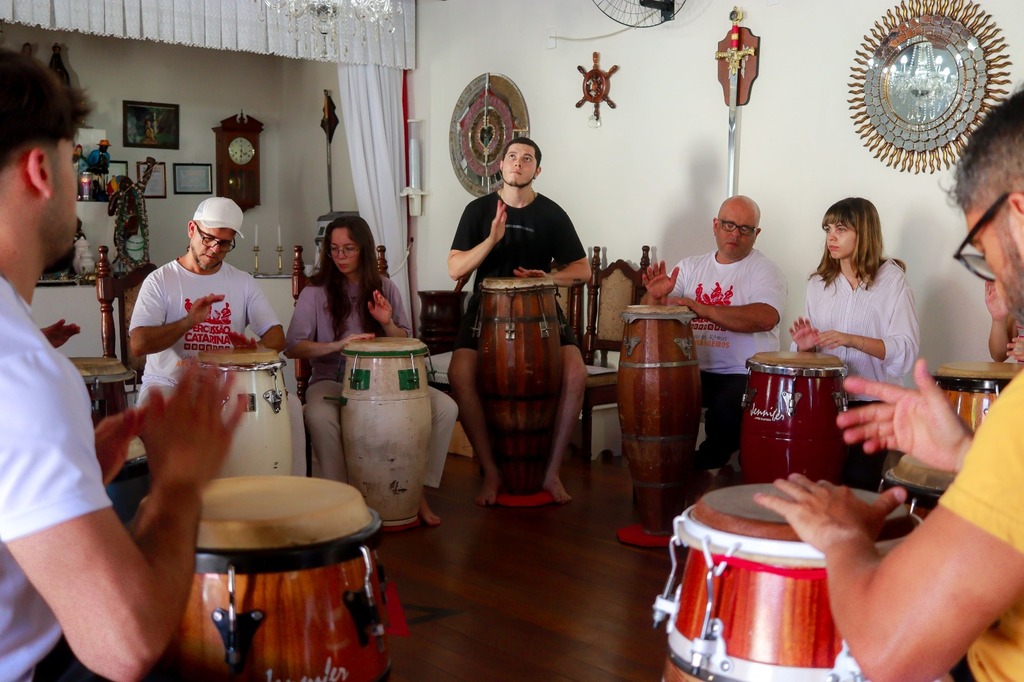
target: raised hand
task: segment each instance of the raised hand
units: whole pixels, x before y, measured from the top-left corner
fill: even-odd
[[[1009,315],[1009,308],[1004,298],[998,292],[995,282],[990,282],[986,281],[984,285],[985,301],[986,306],[993,320],[1000,321],[1005,321]]]
[[[224,300],[226,296],[222,295],[210,294],[191,302],[191,306],[187,312],[190,328],[194,327],[203,322],[209,317],[213,304]]]
[[[127,457],[130,442],[141,433],[145,418],[149,408],[149,403],[141,407],[127,409],[105,418],[94,428],[95,448],[105,484],[110,483],[120,471]]]
[[[384,328],[392,321],[393,310],[390,303],[380,290],[374,290],[371,298],[367,304],[370,315]]]
[[[40,330],[54,348],[58,348],[65,343],[72,337],[80,333],[81,329],[77,324],[65,324],[65,319],[61,319],[53,324],[43,328]]]
[[[812,351],[818,344],[818,339],[819,331],[806,318],[798,317],[794,322],[789,331],[795,343],[800,351]]]
[[[848,392],[876,397],[878,402],[838,414],[837,423],[844,431],[844,440],[848,443],[863,441],[865,452],[870,453],[887,449],[898,450],[913,456],[928,465],[946,471],[957,471],[973,438],[969,429],[952,408],[948,399],[929,374],[924,360],[918,360],[913,370],[917,390],[880,382],[871,381],[858,377],[848,377],[844,383]]]
[[[503,201],[499,199],[497,203],[496,215],[491,224],[490,239],[493,245],[500,243],[504,237],[507,217],[507,208]]]
[[[674,290],[679,272],[678,266],[672,270],[671,274],[667,274],[667,268],[663,260],[648,267],[642,278],[643,284],[647,291],[648,300],[657,305],[665,305],[666,297]]]

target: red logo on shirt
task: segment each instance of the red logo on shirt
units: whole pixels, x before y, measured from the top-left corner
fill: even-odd
[[[731,285],[727,291],[723,292],[720,283],[716,282],[713,291],[709,294],[705,294],[702,282],[697,286],[694,298],[697,302],[707,305],[722,306],[730,306],[734,292]]]
[[[231,311],[229,303],[225,302],[224,307],[218,312],[212,306],[210,312],[204,322],[211,324],[229,326],[231,325]],[[184,306],[186,312],[190,312],[193,304],[190,299],[186,298]]]

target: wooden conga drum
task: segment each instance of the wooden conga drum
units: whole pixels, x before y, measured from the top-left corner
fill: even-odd
[[[71,357],[71,361],[79,371],[86,385],[90,396],[92,417],[94,425],[98,424],[102,419],[128,409],[125,382],[134,378],[135,374],[115,358],[95,357]]]
[[[431,413],[425,363],[427,348],[420,340],[409,338],[377,338],[350,342],[342,351],[346,364],[347,374],[342,393],[341,423],[342,441],[349,482],[361,492],[367,504],[379,513],[385,526],[401,526],[416,522],[422,491],[431,425]]]
[[[505,492],[514,495],[532,494],[541,491],[552,440],[552,431],[559,398],[561,378],[561,358],[559,324],[555,294],[556,288],[551,278],[486,278],[482,284],[480,302],[474,334],[479,337],[478,354],[478,385],[487,420],[493,453],[502,476]]]
[[[285,364],[276,351],[264,349],[239,349],[200,350],[197,358],[201,366],[214,368],[233,377],[232,396],[245,404],[244,413],[234,435],[230,452],[220,473],[221,477],[260,475],[291,475],[292,462],[291,425],[286,389],[281,371]],[[228,402],[224,409],[231,409]]]
[[[740,456],[744,483],[766,483],[793,473],[801,473],[812,479],[841,483],[848,448],[835,421],[839,413],[846,410],[848,399],[842,384],[848,370],[837,357],[829,354],[801,352],[762,352],[747,360],[748,375],[747,386],[742,402],[744,411],[741,425]]]
[[[939,470],[924,463],[910,455],[903,455],[895,465],[884,473],[881,486],[883,490],[898,486],[905,488],[908,494],[907,501],[911,513],[915,513],[922,518],[937,506],[939,499],[955,478],[955,472]]]
[[[382,579],[376,554],[381,525],[376,513],[368,509],[356,488],[333,481],[300,477],[238,477],[213,481],[204,493],[196,554],[196,573],[181,627],[166,654],[167,669],[184,681],[227,680],[258,682],[270,680],[382,680],[389,674],[390,662],[384,631],[386,613],[382,600]]]
[[[1015,363],[975,362],[954,362],[941,365],[934,377],[939,387],[943,389],[960,418],[973,430],[977,430],[987,414],[988,410],[999,394],[1019,372],[1024,365]]]
[[[769,483],[722,488],[707,494],[675,520],[674,544],[688,548],[680,561],[683,565],[677,592],[675,573],[655,607],[659,616],[667,617],[669,652],[664,675],[665,682],[696,679],[751,681],[765,680],[854,682],[862,679],[855,661],[848,654],[830,613],[824,556],[801,540],[782,517],[754,503],[754,493],[781,494]],[[917,522],[903,505],[889,515],[876,546],[884,554],[913,529]],[[854,494],[868,502],[877,497],[875,493],[854,489]],[[708,596],[707,581],[712,580],[712,596]]]
[[[689,308],[678,306],[627,306],[621,316],[624,321],[623,339],[618,366],[617,394],[623,451],[628,460],[642,529],[649,534],[670,535],[673,521],[697,496],[694,455],[701,414],[701,384],[696,349],[690,323],[696,317]]]
[[[450,290],[417,291],[420,301],[420,315],[419,338],[425,343],[431,354],[437,354],[452,351],[462,321],[464,301],[467,292]]]

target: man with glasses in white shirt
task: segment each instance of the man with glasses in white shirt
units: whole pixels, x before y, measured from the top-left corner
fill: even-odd
[[[743,409],[741,403],[747,380],[746,360],[757,352],[779,351],[779,325],[787,294],[787,285],[783,273],[773,262],[753,247],[759,234],[760,209],[753,200],[745,196],[734,196],[724,201],[712,223],[717,249],[705,254],[682,259],[670,273],[663,262],[650,266],[643,279],[647,290],[643,303],[654,305],[681,305],[689,307],[697,317],[692,323],[700,370],[706,437],[697,449],[696,467],[702,470],[723,467],[739,447]]]
[[[184,254],[150,274],[141,286],[132,316],[129,331],[131,350],[138,357],[147,357],[139,399],[141,405],[151,390],[167,391],[176,385],[185,359],[197,357],[200,351],[237,347],[261,347],[281,352],[285,345],[284,331],[266,296],[251,275],[223,261],[235,247],[237,238],[242,238],[243,213],[239,206],[229,198],[210,197],[200,203],[187,227],[188,245]],[[300,405],[296,395],[289,395],[289,412],[292,434],[292,474],[305,475],[305,438]],[[251,329],[259,341],[245,336],[246,328]]]

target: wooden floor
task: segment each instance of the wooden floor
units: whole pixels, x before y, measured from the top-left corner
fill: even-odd
[[[389,580],[395,584],[409,627],[409,637],[391,637],[388,644],[392,660],[391,682],[473,681],[594,682],[620,680],[653,681],[661,679],[667,645],[665,629],[652,629],[652,605],[670,573],[667,549],[639,549],[618,543],[615,530],[638,521],[632,508],[631,479],[625,462],[613,457],[591,463],[573,459],[566,463],[562,478],[574,501],[564,507],[522,508],[480,508],[472,502],[480,482],[474,459],[449,455],[441,488],[427,492],[430,504],[443,520],[439,529],[422,528],[385,534],[378,553]]]

